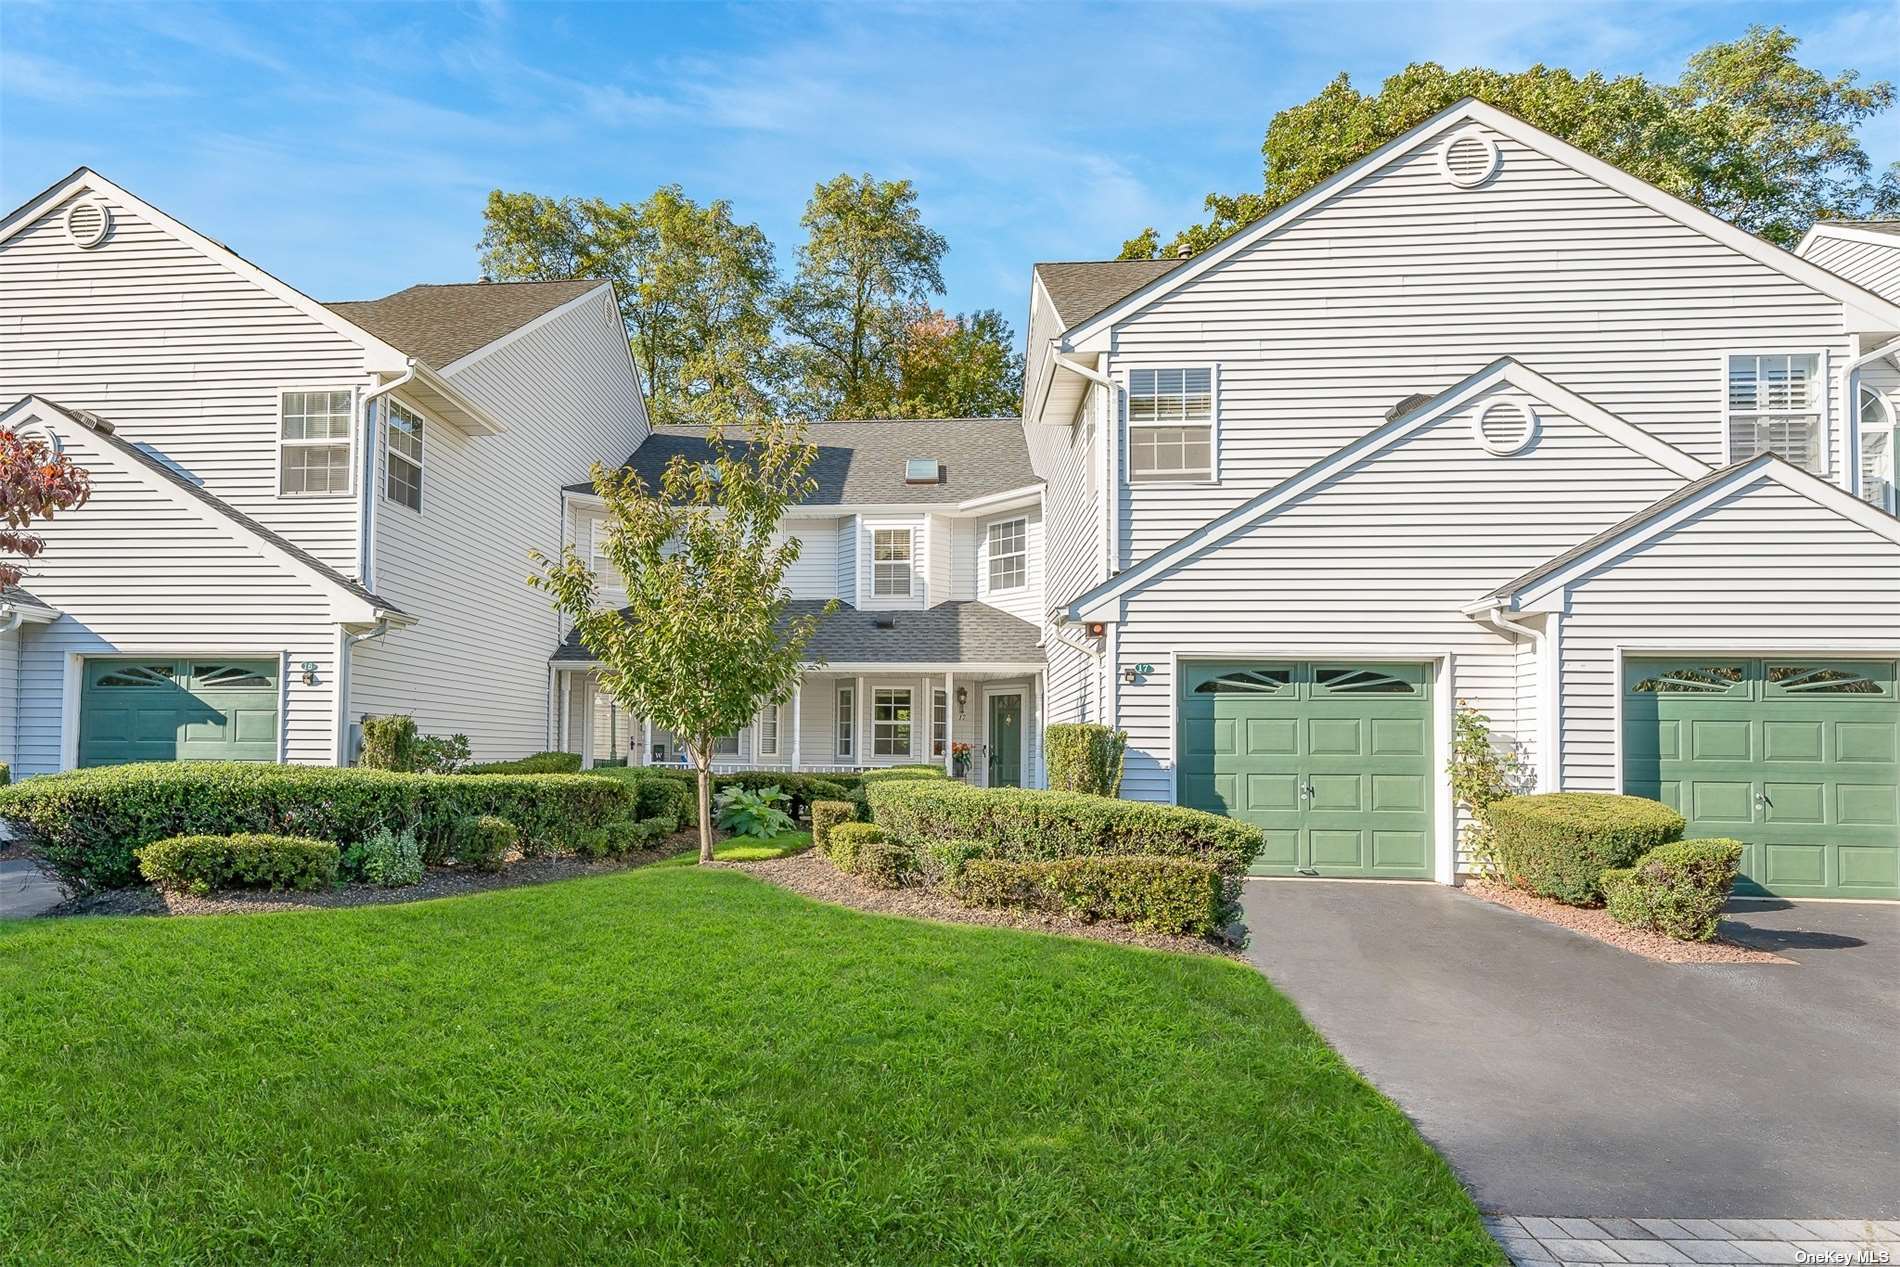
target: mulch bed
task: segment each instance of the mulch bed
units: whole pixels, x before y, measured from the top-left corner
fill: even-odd
[[[710,864],[736,870],[808,897],[858,910],[952,923],[1008,928],[1079,937],[1161,950],[1238,958],[1237,947],[1189,936],[1143,933],[1109,922],[1089,923],[1056,914],[1013,910],[968,907],[931,890],[921,888],[877,889],[837,869],[820,851],[813,849],[788,857],[754,862],[725,862]]]
[[[1786,964],[1795,962],[1774,953],[1748,947],[1719,936],[1707,943],[1684,942],[1656,933],[1626,927],[1611,917],[1607,910],[1575,907],[1513,888],[1477,881],[1464,884],[1463,891],[1481,899],[1569,929],[1627,951],[1661,962],[1702,964],[1715,963]]]
[[[417,885],[395,888],[350,884],[315,892],[225,891],[200,897],[185,893],[167,893],[148,887],[108,890],[71,898],[41,914],[41,918],[82,915],[191,915],[268,912],[304,908],[332,908],[405,903],[559,881],[583,876],[605,874],[652,864],[697,847],[697,832],[689,831],[672,836],[654,848],[614,859],[592,861],[570,856],[547,856],[519,859],[498,872],[485,873],[457,868],[429,868]]]

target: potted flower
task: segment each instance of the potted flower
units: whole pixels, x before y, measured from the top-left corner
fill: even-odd
[[[953,772],[956,778],[964,778],[968,772],[972,757],[972,745],[966,742],[952,742],[952,754]]]

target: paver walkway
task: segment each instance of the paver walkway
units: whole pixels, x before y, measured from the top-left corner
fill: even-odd
[[[1518,1267],[1568,1267],[1575,1264],[1700,1264],[1706,1267],[1756,1267],[1760,1264],[1840,1264],[1871,1265],[1900,1263],[1900,1223],[1874,1220],[1682,1219],[1561,1218],[1486,1216],[1484,1222]]]
[[[65,896],[57,884],[30,858],[0,859],[0,918],[23,918],[37,915],[62,901]]]

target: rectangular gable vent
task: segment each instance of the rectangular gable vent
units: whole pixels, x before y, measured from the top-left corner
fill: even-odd
[[[942,465],[937,459],[912,459],[905,461],[905,484],[937,484],[942,482]]]

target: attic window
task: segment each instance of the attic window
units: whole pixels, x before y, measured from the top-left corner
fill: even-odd
[[[1486,451],[1497,456],[1512,456],[1527,447],[1535,434],[1537,423],[1535,415],[1528,406],[1511,400],[1493,400],[1476,414],[1472,425],[1475,438]]]
[[[942,482],[942,466],[938,460],[913,458],[905,461],[905,484],[937,484]]]
[[[1473,188],[1484,183],[1494,175],[1500,163],[1500,155],[1497,145],[1489,136],[1475,129],[1465,129],[1448,138],[1439,151],[1439,165],[1446,178],[1458,188]]]

